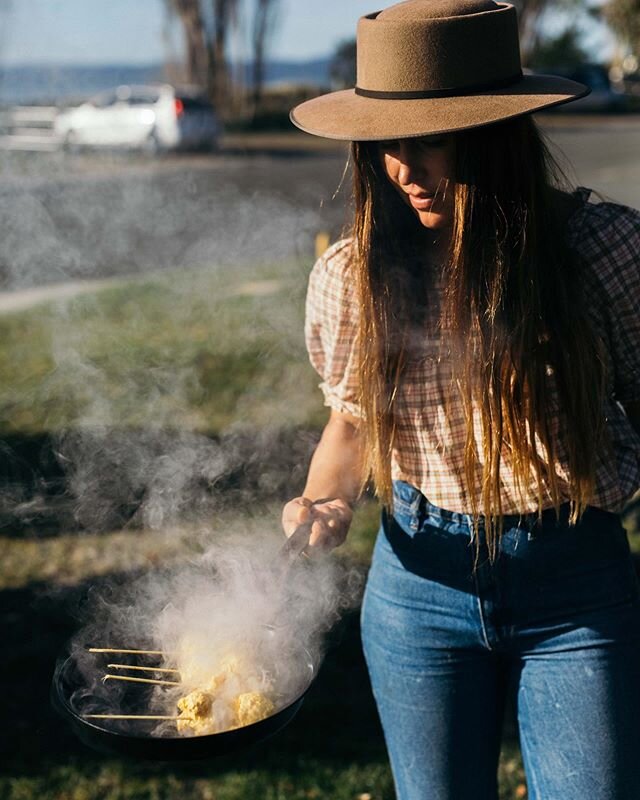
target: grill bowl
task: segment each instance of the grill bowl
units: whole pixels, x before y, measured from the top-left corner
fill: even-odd
[[[71,727],[76,735],[86,746],[103,753],[153,761],[184,761],[202,759],[233,753],[263,741],[277,733],[293,719],[301,706],[305,696],[315,677],[316,671],[309,653],[301,667],[301,690],[296,697],[267,718],[246,726],[217,733],[197,736],[159,736],[152,733],[159,723],[142,721],[128,722],[129,730],[113,721],[83,718],[82,701],[73,701],[74,696],[87,685],[74,656],[69,656],[59,661],[54,674],[51,687],[51,701],[54,708]],[[87,695],[86,704],[94,714],[96,705],[91,705],[91,697]],[[130,729],[135,724],[135,732]]]

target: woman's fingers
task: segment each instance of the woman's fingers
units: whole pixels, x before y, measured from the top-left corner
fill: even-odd
[[[308,521],[312,505],[312,501],[304,497],[298,497],[288,502],[284,507],[282,517],[283,530],[287,536],[291,536],[298,526]]]
[[[283,528],[287,536],[291,536],[299,525],[312,520],[309,544],[310,549],[323,550],[329,550],[342,544],[346,538],[352,517],[352,510],[345,501],[338,499],[312,503],[308,498],[300,497],[295,498],[285,505],[282,516]]]
[[[332,533],[327,522],[323,520],[315,520],[312,525],[309,546],[312,548],[320,550],[329,550],[336,546],[334,543]]]
[[[346,538],[352,517],[351,509],[344,501],[334,500],[323,503],[314,504],[311,513],[314,520],[311,531],[310,546],[325,550],[329,550],[342,544]]]

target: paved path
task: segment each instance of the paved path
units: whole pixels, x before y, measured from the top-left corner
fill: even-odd
[[[19,312],[46,303],[64,302],[84,294],[89,294],[124,283],[127,279],[119,278],[105,280],[96,280],[74,281],[46,286],[6,292],[0,292],[0,314]],[[227,297],[247,296],[256,297],[274,294],[283,289],[283,282],[276,280],[264,280],[245,281],[231,287],[223,294]],[[139,280],[140,276],[134,276],[132,280]],[[145,276],[145,281],[152,276]]]
[[[91,293],[112,285],[116,281],[93,280],[95,281],[75,281],[54,285],[7,292],[0,292],[0,314],[22,311],[46,302],[65,301],[80,294]]]

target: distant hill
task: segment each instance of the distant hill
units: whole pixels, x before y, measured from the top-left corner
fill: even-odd
[[[294,62],[274,61],[266,64],[266,84],[283,83],[295,83],[311,85],[328,86],[330,82],[329,77],[330,57],[306,62]]]
[[[118,85],[135,83],[140,84],[164,80],[164,67],[160,64],[144,66],[118,65],[93,66],[35,65],[0,67],[0,105],[39,103],[48,103],[52,104],[79,101],[98,92]],[[266,66],[266,81],[268,85],[287,83],[326,86],[329,82],[329,68],[330,58],[301,62],[270,61]],[[250,70],[247,64],[244,69]]]

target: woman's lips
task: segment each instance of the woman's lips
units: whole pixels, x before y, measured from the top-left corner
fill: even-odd
[[[434,196],[425,194],[423,195],[414,195],[410,194],[408,195],[411,205],[417,210],[427,210],[431,209],[433,202]]]

